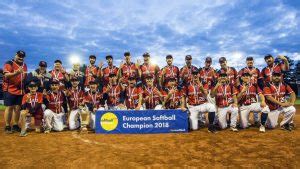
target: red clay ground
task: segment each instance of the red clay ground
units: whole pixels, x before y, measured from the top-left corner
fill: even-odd
[[[213,168],[230,167],[283,168],[299,168],[300,152],[300,112],[299,110],[294,121],[299,128],[289,133],[278,129],[263,133],[259,133],[257,128],[252,128],[235,133],[228,131],[222,131],[215,134],[210,134],[204,129],[186,134],[173,134],[117,135],[79,134],[75,132],[67,131],[59,133],[52,133],[48,135],[43,134],[29,133],[28,137],[20,138],[17,133],[9,135],[5,134],[3,130],[3,112],[0,113],[1,120],[0,143],[0,164],[1,168],[61,168],[65,167],[80,168],[112,167],[116,168],[125,167],[141,167],[139,166],[167,168],[176,167],[204,167]],[[296,109],[300,110],[300,106]]]

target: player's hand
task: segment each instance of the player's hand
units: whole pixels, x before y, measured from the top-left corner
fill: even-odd
[[[135,64],[138,69],[141,64],[141,61],[142,60],[138,59],[137,60],[136,64]]]
[[[266,103],[265,102],[261,102],[260,105],[263,109],[266,105]]]
[[[95,106],[95,108],[93,108],[93,112],[96,112],[98,110]]]
[[[283,55],[278,55],[278,58],[282,60],[287,60],[287,58]]]
[[[124,61],[123,59],[120,63],[119,69],[120,68],[121,70],[124,66]]]
[[[19,69],[15,71],[16,74],[20,74],[25,72],[24,71],[22,67],[19,68]]]
[[[233,103],[232,106],[233,107],[238,107],[237,103]]]
[[[291,103],[289,102],[283,102],[285,103],[281,103],[282,108],[283,107],[287,107],[291,106]]]
[[[31,95],[29,92],[26,99],[27,104],[28,103],[30,103]]]
[[[47,95],[47,93],[46,89],[43,89],[43,95]]]
[[[184,113],[187,109],[186,107],[181,107],[181,109]]]
[[[141,108],[141,106],[138,106],[134,109],[136,110],[140,110]]]
[[[61,68],[61,73],[64,74],[66,73],[65,69]]]
[[[102,68],[104,64],[103,61],[100,61],[99,65],[97,66],[101,69]]]
[[[162,70],[162,74],[163,76],[166,72],[166,69],[164,67]]]

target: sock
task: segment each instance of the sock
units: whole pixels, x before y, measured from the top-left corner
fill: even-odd
[[[215,117],[215,112],[209,112],[208,115],[209,124],[213,124]]]
[[[261,124],[265,126],[265,125],[268,115],[267,113],[262,113],[261,116]]]

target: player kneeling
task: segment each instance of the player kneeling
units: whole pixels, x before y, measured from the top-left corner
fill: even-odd
[[[208,112],[208,121],[209,119],[208,131],[212,133],[216,133],[216,130],[214,125],[213,124],[215,116],[216,109],[214,105],[210,103],[209,104],[207,100],[208,90],[207,92],[208,87],[207,85],[203,86],[199,78],[198,73],[199,72],[195,71],[191,73],[193,73],[193,77],[192,82],[183,89],[183,94],[187,99],[188,107],[190,114],[190,119],[191,129],[194,130],[198,130],[199,113],[202,114]]]
[[[293,121],[294,116],[296,111],[295,107],[293,106],[295,102],[296,98],[296,96],[294,92],[289,85],[283,83],[282,80],[281,73],[277,72],[273,72],[272,75],[272,82],[268,84],[264,87],[264,94],[266,98],[266,102],[269,107],[271,111],[268,115],[267,123],[267,127],[271,128],[275,128],[277,126],[279,114],[283,113],[283,119],[280,124],[281,128],[288,131],[291,131],[292,129],[291,125],[290,125]],[[287,95],[291,95],[290,96],[289,100],[285,99]]]
[[[164,105],[166,109],[182,109],[183,111],[187,111],[186,110],[184,102],[184,98],[182,92],[182,90],[178,89],[178,85],[176,79],[174,78],[169,78],[168,82],[166,83],[166,87],[167,87],[162,93],[164,97]]]
[[[241,128],[247,128],[249,123],[249,113],[252,112],[256,113],[261,112],[262,112],[261,117],[261,125],[259,131],[261,132],[265,132],[265,125],[267,118],[268,114],[270,111],[268,106],[266,105],[264,95],[263,95],[261,90],[258,86],[251,83],[250,84],[251,76],[249,73],[243,73],[241,78],[242,80],[242,84],[238,86],[239,92],[237,96],[238,101],[240,106],[240,120]],[[259,95],[261,102],[262,103],[258,103],[257,99],[257,95]]]
[[[163,96],[160,91],[159,91],[157,87],[155,87],[153,83],[154,81],[153,77],[150,74],[148,77],[147,75],[145,79],[146,81],[146,85],[144,86],[143,97],[143,101],[145,104],[146,109],[150,109],[159,110],[163,109],[163,107],[161,103],[163,102]]]
[[[46,93],[46,98],[45,102],[46,106],[46,110],[44,111],[45,131],[43,132],[48,133],[50,133],[51,130],[58,131],[62,131],[64,128],[64,126],[65,110],[62,108],[67,106],[63,105],[66,104],[66,98],[64,93],[59,90],[60,86],[60,84],[58,81],[54,80],[53,80],[51,82],[51,90],[47,95]]]
[[[90,81],[89,84],[89,89],[91,89],[87,92],[86,93],[84,99],[85,104],[88,108],[90,117],[90,122],[89,122],[91,129],[95,130],[95,115],[97,110],[104,110],[104,101],[102,93],[98,90],[98,84],[95,82],[97,81]]]
[[[117,79],[117,78],[116,74],[112,73],[110,74],[109,75],[109,84],[103,88],[103,96],[107,95],[106,96],[106,101],[107,99],[106,105],[107,103],[107,109],[110,110],[126,110],[126,108],[124,104],[122,104],[124,101],[123,93],[122,92],[122,88],[120,84],[118,84]]]
[[[41,131],[41,127],[43,115],[42,105],[43,101],[43,94],[38,92],[37,93],[38,87],[38,86],[36,82],[35,81],[31,81],[28,86],[29,92],[23,96],[22,102],[21,119],[21,131],[20,136],[23,137],[27,136],[26,129],[26,118],[29,118],[34,117],[35,131],[39,133]]]
[[[230,120],[230,127],[232,131],[236,132],[239,130],[236,128],[238,113],[237,100],[236,96],[237,92],[234,86],[232,86],[229,82],[229,80],[226,73],[221,73],[219,76],[218,82],[211,92],[211,97],[215,97],[216,99],[216,104],[218,108],[218,115],[219,125],[221,129],[225,129],[227,127],[227,123],[226,116],[227,118],[227,113],[231,113]]]
[[[142,99],[143,91],[141,87],[136,86],[136,78],[132,76],[128,78],[128,85],[126,89],[125,90],[126,95],[125,96],[125,100],[126,106],[128,110],[141,110],[143,109],[142,104]]]
[[[74,130],[80,128],[81,131],[87,131],[87,126],[89,123],[89,112],[88,112],[86,107],[85,107],[83,99],[84,99],[84,91],[78,86],[79,84],[79,79],[75,77],[74,76],[71,80],[71,83],[72,87],[67,91],[68,103],[71,110],[70,112],[69,119],[69,128],[70,130]]]

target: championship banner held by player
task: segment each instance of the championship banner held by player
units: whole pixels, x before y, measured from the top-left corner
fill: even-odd
[[[96,111],[96,126],[95,133],[105,133],[109,134],[126,133],[136,134],[145,133],[169,133],[188,132],[188,116],[187,112],[184,112],[180,110],[142,110],[138,111],[132,110],[125,110],[111,111]]]

